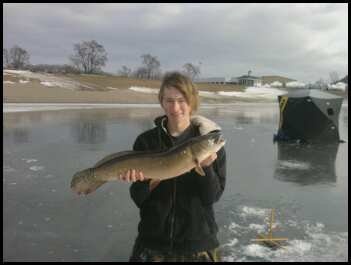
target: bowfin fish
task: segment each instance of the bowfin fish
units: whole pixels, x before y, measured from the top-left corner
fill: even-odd
[[[72,178],[71,185],[71,189],[78,194],[87,194],[92,192],[107,182],[119,180],[118,176],[124,173],[130,169],[134,169],[138,171],[142,171],[144,175],[153,182],[156,182],[177,177],[194,169],[200,175],[206,175],[200,165],[202,161],[214,153],[219,151],[223,147],[225,143],[220,131],[214,131],[202,136],[194,137],[179,145],[175,146],[164,152],[144,151],[124,151],[109,155],[96,163],[93,167],[77,172]]]

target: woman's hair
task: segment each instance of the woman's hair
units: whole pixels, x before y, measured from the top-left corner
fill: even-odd
[[[180,91],[183,95],[190,106],[193,113],[197,111],[199,103],[199,99],[197,87],[196,86],[189,77],[185,75],[178,72],[168,72],[170,73],[166,73],[163,79],[159,92],[158,96],[160,104],[162,105],[164,90],[167,88],[173,87]]]

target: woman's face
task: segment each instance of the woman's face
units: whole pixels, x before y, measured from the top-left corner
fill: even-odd
[[[189,121],[190,119],[191,112],[191,108],[186,99],[181,92],[177,89],[173,87],[168,87],[170,88],[166,88],[163,92],[162,107],[164,109],[165,113],[170,121],[173,122],[178,122]]]

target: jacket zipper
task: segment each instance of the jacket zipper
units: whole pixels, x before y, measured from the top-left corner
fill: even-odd
[[[173,251],[174,243],[174,235],[175,217],[176,199],[176,190],[177,186],[176,183],[177,179],[176,177],[173,181],[173,185],[172,202],[172,211],[171,215],[170,240],[170,250]],[[170,136],[168,135],[170,141],[172,146],[174,146],[174,142]]]
[[[173,250],[174,240],[174,231],[175,221],[176,199],[176,188],[177,186],[176,179],[175,177],[173,184],[174,182],[173,186],[172,203],[172,212],[171,221],[170,238],[170,247],[171,251]]]

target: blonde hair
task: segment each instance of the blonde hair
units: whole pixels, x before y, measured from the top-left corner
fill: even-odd
[[[162,105],[163,95],[166,88],[174,87],[175,88],[181,92],[190,106],[192,111],[191,112],[193,113],[197,111],[199,104],[199,100],[198,91],[196,86],[189,77],[178,72],[168,72],[170,73],[166,73],[163,79],[159,92],[158,96],[160,104]]]

